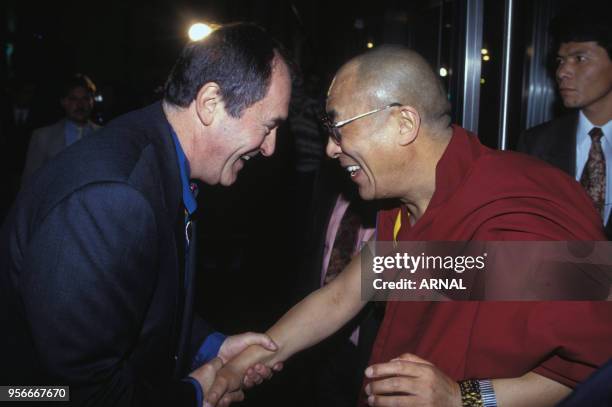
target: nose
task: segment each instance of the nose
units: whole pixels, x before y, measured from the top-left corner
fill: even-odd
[[[333,159],[337,158],[342,151],[340,145],[335,142],[332,138],[333,137],[328,137],[328,140],[326,148],[326,152],[327,156]]]
[[[556,72],[556,77],[558,82],[560,82],[565,79],[567,79],[571,77],[573,72],[571,65],[568,60],[564,63],[562,63],[558,65]]]
[[[269,157],[270,156],[274,153],[275,149],[276,137],[276,129],[275,129],[267,136],[266,136],[260,148],[260,150],[263,156]]]

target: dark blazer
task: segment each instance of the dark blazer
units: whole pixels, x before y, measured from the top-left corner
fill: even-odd
[[[191,250],[186,261],[181,183],[174,144],[160,102],[119,118],[97,133],[66,149],[39,171],[23,189],[3,227],[0,243],[0,306],[3,333],[0,337],[0,383],[69,385],[72,405],[104,406],[195,405],[193,385],[177,380],[186,374],[197,345],[211,332],[199,319],[192,334],[192,307],[195,250]]]
[[[522,134],[517,145],[517,150],[539,158],[561,169],[571,176],[575,178],[576,156],[576,134],[578,123],[578,111],[573,113],[544,123],[527,130]],[[612,241],[612,216],[605,226],[605,232],[608,239]]]

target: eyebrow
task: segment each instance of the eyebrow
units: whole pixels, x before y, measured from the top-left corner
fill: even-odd
[[[561,57],[561,58],[565,57],[569,57],[578,55],[583,54],[590,54],[589,50],[585,49],[576,49],[578,50],[573,50],[565,54],[563,54],[557,53],[557,57]]]

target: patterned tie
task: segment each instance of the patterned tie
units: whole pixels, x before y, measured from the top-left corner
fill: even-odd
[[[349,205],[342,219],[334,241],[329,263],[325,277],[324,284],[331,282],[348,264],[352,257],[355,247],[359,230],[361,225],[361,217],[352,209],[352,205]]]
[[[603,210],[605,202],[606,170],[606,165],[601,143],[601,139],[603,135],[601,128],[595,127],[589,132],[592,142],[587,162],[581,175],[580,182],[593,201],[595,206],[599,213],[603,215]]]

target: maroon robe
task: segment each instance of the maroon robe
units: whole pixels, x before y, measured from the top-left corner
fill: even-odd
[[[387,302],[386,314],[372,351],[371,363],[384,363],[406,352],[415,354],[431,362],[454,380],[517,377],[531,371],[572,387],[584,379],[612,356],[612,302],[487,302]],[[606,240],[601,227],[601,220],[580,185],[559,170],[540,161],[522,154],[492,150],[480,144],[477,138],[455,125],[452,138],[436,169],[436,190],[425,212],[413,227],[409,225],[405,208],[397,208],[379,213],[378,240],[389,241],[393,239],[393,229],[398,212],[402,210],[403,222],[396,240],[411,241],[461,241],[476,240],[485,241]]]

